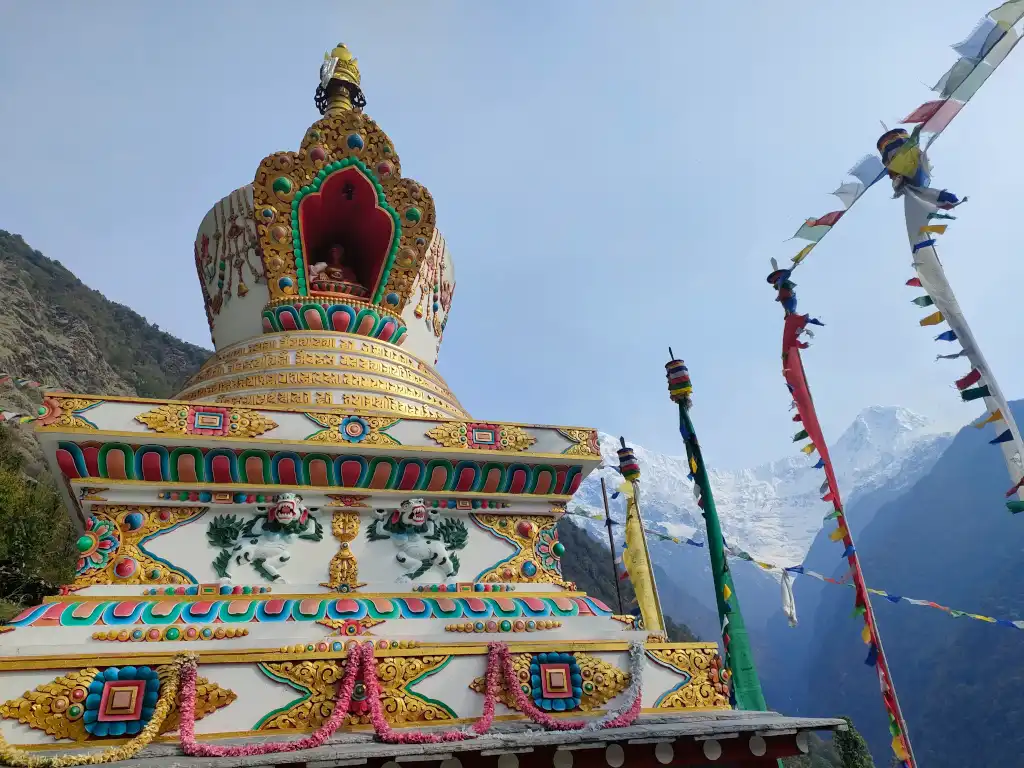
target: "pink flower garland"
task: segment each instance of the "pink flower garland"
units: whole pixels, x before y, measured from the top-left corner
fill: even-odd
[[[361,650],[365,684],[371,712],[371,719],[376,733],[381,740],[388,743],[417,744],[452,742],[474,738],[489,731],[493,721],[497,693],[500,686],[500,668],[499,659],[502,647],[507,648],[504,644],[492,643],[489,647],[484,708],[482,717],[468,730],[455,729],[432,733],[421,731],[398,731],[392,728],[384,715],[381,702],[379,684],[376,672],[376,663],[372,644],[363,646]]]
[[[195,719],[197,663],[194,656],[188,659],[182,667],[182,680],[180,698],[180,740],[184,753],[190,756],[219,757],[253,756],[281,752],[290,752],[314,748],[323,745],[340,726],[348,712],[360,664],[359,653],[350,653],[346,664],[345,675],[336,697],[334,710],[320,728],[308,737],[296,741],[276,742],[231,746],[221,746],[196,742],[194,731]]]
[[[339,688],[332,713],[319,729],[306,738],[294,741],[225,746],[198,743],[195,737],[195,719],[197,664],[195,655],[186,656],[181,668],[179,741],[188,756],[217,757],[252,756],[309,749],[321,746],[336,732],[349,712],[352,694],[361,669],[375,733],[383,742],[401,744],[423,744],[462,741],[487,733],[493,724],[496,701],[502,682],[512,695],[518,708],[535,722],[550,730],[560,731],[625,727],[636,719],[641,709],[642,691],[636,684],[634,699],[625,711],[608,721],[559,720],[539,709],[523,691],[516,676],[510,651],[505,643],[489,643],[485,698],[482,716],[469,729],[435,732],[396,730],[388,723],[383,711],[373,645],[369,643],[349,650],[343,681]]]

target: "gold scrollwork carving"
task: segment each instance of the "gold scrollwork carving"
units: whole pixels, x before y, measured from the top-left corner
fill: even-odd
[[[562,452],[565,456],[589,456],[600,457],[600,449],[596,430],[580,428],[558,429],[559,434],[573,442],[571,446]]]
[[[447,422],[437,425],[425,433],[440,446],[481,450],[500,450],[516,452],[526,451],[537,439],[520,427],[512,425],[459,422]]]
[[[554,550],[557,543],[556,519],[545,515],[518,516],[506,515],[472,514],[474,521],[480,526],[517,547],[517,553],[479,576],[476,581],[510,583],[515,582],[552,583],[572,589],[571,583],[564,580],[559,567],[560,555]]]
[[[318,431],[306,437],[306,441],[317,442],[370,445],[376,446],[400,444],[398,440],[387,434],[386,430],[400,421],[392,417],[351,416],[334,413],[305,413],[305,417],[320,427]]]
[[[80,414],[103,403],[101,399],[90,399],[55,396],[49,396],[43,399],[42,409],[46,411],[40,414],[35,422],[38,427],[58,427],[96,430],[96,425]]]
[[[631,682],[629,673],[613,665],[598,658],[582,652],[573,653],[582,678],[582,694],[578,708],[583,711],[591,711],[599,708],[626,690]],[[530,670],[532,654],[525,653],[513,655],[514,674],[521,686],[529,687],[531,678]],[[497,698],[510,709],[518,710],[515,699],[504,684]],[[477,677],[469,684],[470,688],[479,693],[486,693],[486,677]]]
[[[0,718],[13,719],[34,729],[42,731],[58,740],[66,739],[76,742],[85,742],[90,740],[83,718],[85,712],[89,686],[99,673],[99,669],[90,667],[62,675],[25,693],[19,697],[0,704]],[[196,682],[196,707],[195,718],[198,720],[233,702],[238,697],[234,692],[199,676]],[[161,734],[172,732],[180,726],[180,714],[176,701],[160,729]],[[170,666],[164,666],[157,669],[162,682],[171,672]]]
[[[326,494],[326,497],[331,500],[326,506],[331,507],[367,508],[371,505],[364,503],[371,496],[363,495]]]
[[[75,579],[69,587],[75,589],[100,584],[183,584],[191,582],[188,575],[165,562],[157,560],[146,551],[142,542],[169,529],[194,520],[205,512],[204,507],[178,507],[96,505],[86,532],[78,541],[79,557]]]
[[[270,677],[298,688],[306,693],[303,699],[284,709],[270,713],[257,724],[256,730],[300,729],[308,730],[320,727],[333,713],[337,686],[344,674],[345,661],[330,660],[271,662],[260,663],[261,669]],[[451,656],[404,656],[377,658],[377,670],[382,708],[389,723],[395,725],[444,721],[454,719],[454,712],[442,703],[416,693],[410,689],[416,682],[439,671],[450,661]],[[352,706],[345,720],[346,725],[365,725],[371,722],[363,684],[357,683]]]
[[[218,406],[198,406],[179,404],[165,404],[142,414],[137,415],[135,419],[157,432],[180,435],[200,435],[242,437],[253,437],[258,436],[278,426],[275,422],[256,411],[242,408],[225,408]]]
[[[299,278],[292,237],[299,234],[286,223],[290,221],[296,194],[306,185],[311,185],[327,164],[355,162],[359,172],[378,185],[388,205],[401,219],[402,224],[397,256],[389,272],[380,276],[380,291],[377,284],[368,287],[378,295],[394,293],[399,297],[398,305],[389,308],[401,313],[410,297],[413,280],[435,226],[436,217],[433,199],[425,187],[401,176],[399,159],[390,139],[376,123],[365,114],[354,111],[322,118],[309,128],[298,152],[278,152],[263,159],[255,174],[253,189],[255,208],[272,212],[267,222],[257,220],[257,229],[272,300],[299,298],[297,287],[305,280]],[[359,136],[358,146],[349,143],[352,135]],[[280,280],[287,275],[291,280]]]
[[[683,682],[660,696],[654,707],[661,709],[729,708],[727,673],[722,666],[722,661],[716,645],[710,644],[681,648],[647,648],[646,653],[651,660],[684,676]]]
[[[335,510],[332,516],[332,532],[335,538],[340,542],[338,552],[333,556],[329,566],[329,581],[320,585],[335,589],[342,587],[353,588],[358,582],[358,562],[351,550],[350,543],[357,537],[360,521],[360,516],[358,512]]]

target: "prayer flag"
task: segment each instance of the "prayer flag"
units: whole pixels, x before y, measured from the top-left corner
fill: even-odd
[[[910,287],[922,287],[920,279],[916,277],[914,277],[906,281],[906,285]]]
[[[864,157],[852,168],[849,170],[848,174],[858,179],[863,185],[865,189],[871,186],[880,179],[886,175],[886,170],[880,158],[875,153]]]
[[[847,210],[856,201],[863,192],[865,188],[864,184],[860,182],[843,182],[832,194],[838,197]]]
[[[938,324],[942,322],[944,318],[941,312],[935,312],[919,321],[921,326],[929,326]]]
[[[849,533],[845,526],[841,525],[829,534],[830,541],[836,542],[840,541]]]
[[[916,305],[923,308],[934,304],[933,299],[929,296],[925,295],[914,299],[911,301]]]
[[[924,123],[934,116],[942,106],[946,103],[946,99],[925,102],[918,107],[902,120],[900,122],[906,124],[911,124]]]
[[[990,11],[987,15],[997,22],[1002,22],[1007,25],[1013,26],[1024,17],[1024,0],[1009,0],[1003,3],[997,8]]]
[[[937,234],[944,234],[948,226],[948,225],[943,224],[941,225],[926,225],[921,227],[919,231],[920,234],[926,234],[930,233]]]
[[[814,224],[815,219],[808,219],[798,230],[792,237],[812,241],[815,243],[819,242],[831,228],[830,226],[818,226]]]
[[[976,369],[972,369],[969,373],[956,381],[955,384],[958,389],[963,390],[979,381],[981,377],[981,373]]]
[[[990,444],[997,444],[1011,441],[1013,438],[1011,431],[1008,429],[1002,433],[995,438],[989,441]]]
[[[961,393],[962,401],[969,402],[981,398],[990,396],[990,392],[987,386],[976,387],[978,388],[963,390]]]
[[[804,223],[808,226],[834,226],[843,215],[844,215],[845,211],[834,211],[816,219],[810,218]]]
[[[811,250],[815,247],[816,243],[811,243],[810,245],[806,246],[792,258],[792,264],[798,264],[809,254]]]

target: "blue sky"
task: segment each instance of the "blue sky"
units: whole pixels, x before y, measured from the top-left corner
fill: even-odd
[[[341,2],[61,0],[33,3],[0,0],[3,172],[0,176],[0,225],[73,270],[85,283],[186,340],[210,346],[192,259],[192,243],[201,217],[220,196],[250,181],[264,155],[294,148],[317,115],[311,100],[323,51],[344,40],[360,59],[369,113],[392,136],[405,172],[431,188],[456,265],[457,289],[438,367],[474,416],[485,419],[595,426],[659,451],[682,451],[662,372],[669,344],[688,362],[695,387],[695,419],[710,463],[734,469],[788,454],[793,430],[780,369],[781,312],[764,280],[771,256],[787,261],[801,244],[784,242],[804,219],[839,207],[830,193],[882,132],[929,97],[928,87],[956,60],[948,46],[961,40],[996,0],[733,1]],[[938,351],[904,282],[911,275],[901,207],[880,184],[838,227],[798,272],[800,306],[827,322],[805,360],[827,436],[835,438],[864,406],[902,404],[955,428],[980,411],[960,403],[951,382],[965,372],[962,362],[933,362]],[[957,295],[1008,397],[1024,396],[1019,291],[1024,272],[1016,230],[1024,159],[1012,139],[1021,133],[1019,90],[1024,54],[1017,51],[933,147],[934,183],[972,198],[939,246]]]

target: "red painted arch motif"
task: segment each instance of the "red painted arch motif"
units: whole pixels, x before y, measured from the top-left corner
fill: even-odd
[[[60,441],[56,453],[56,461],[63,475],[69,479],[89,478],[154,482],[171,482],[330,487],[407,491],[489,493],[545,496],[574,494],[583,478],[580,466],[431,459],[278,451],[188,447],[167,447],[162,445]]]

